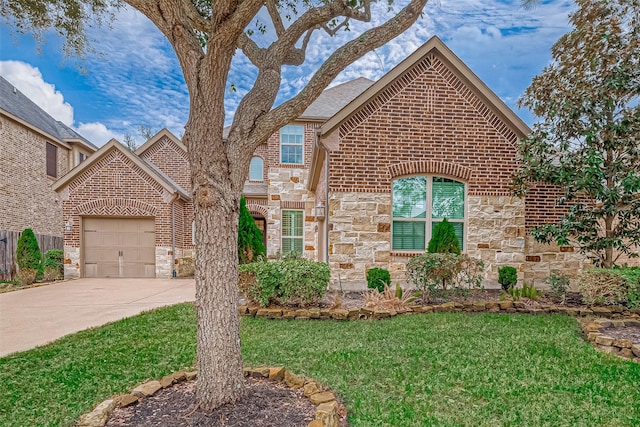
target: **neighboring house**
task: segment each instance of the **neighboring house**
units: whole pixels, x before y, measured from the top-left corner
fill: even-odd
[[[485,261],[487,285],[496,283],[498,267],[508,264],[517,267],[521,279],[539,283],[555,269],[575,275],[588,263],[570,247],[536,244],[526,231],[533,225],[556,220],[563,211],[555,205],[556,189],[539,185],[523,200],[511,196],[511,177],[518,167],[517,144],[530,129],[464,64],[435,36],[376,83],[360,78],[328,89],[295,121],[284,127],[254,152],[244,192],[247,205],[264,234],[269,258],[296,250],[308,258],[329,262],[334,286],[364,288],[366,271],[374,267],[390,269],[393,281],[405,280],[405,266],[411,256],[425,252],[434,225],[446,217],[455,227],[463,252]],[[67,277],[140,274],[169,277],[183,256],[193,256],[192,230],[193,214],[185,147],[167,131],[162,131],[133,154],[114,141],[101,148],[90,160],[54,185],[61,196],[65,221],[73,230],[64,234]],[[127,253],[147,253],[136,270],[127,270]],[[92,244],[95,235],[102,235],[99,245]]]
[[[15,247],[10,240],[26,228],[31,228],[41,239],[46,236],[61,239],[63,231],[62,209],[56,193],[52,188],[53,183],[95,152],[97,147],[67,126],[53,118],[29,99],[4,78],[0,77],[0,196],[2,196],[2,212],[0,216],[0,230],[1,235],[0,251],[3,255],[4,259],[0,268],[0,276],[5,278],[15,271],[15,265],[5,265],[7,260],[13,260],[11,253],[5,253],[9,246]],[[4,242],[6,236],[9,241]]]

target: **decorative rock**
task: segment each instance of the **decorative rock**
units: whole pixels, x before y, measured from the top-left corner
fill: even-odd
[[[566,309],[566,313],[571,316],[578,316],[579,312],[580,311],[576,308],[572,308],[570,307]]]
[[[361,313],[360,309],[349,309],[348,312],[348,319],[359,319]]]
[[[174,383],[174,380],[173,375],[166,375],[168,376],[164,376],[160,381],[160,384],[162,388],[166,388],[170,386]]]
[[[303,395],[306,397],[310,397],[312,395],[320,393],[322,390],[320,389],[315,381],[312,381],[304,385]]]
[[[333,319],[340,320],[345,320],[349,317],[350,313],[348,310],[342,309],[336,309],[331,311],[331,316]]]
[[[281,318],[283,314],[283,309],[273,308],[271,309],[267,309],[267,316],[270,320],[271,319]]]
[[[625,311],[625,307],[619,305],[609,306],[611,312],[616,313],[622,313]]]
[[[423,306],[421,310],[421,312],[426,313],[432,313],[434,311],[433,306]]]
[[[587,332],[596,332],[603,328],[603,325],[599,323],[588,323],[590,324],[586,325],[585,330]]]
[[[499,308],[499,303],[497,302],[487,302],[485,305],[485,307],[489,310],[497,308]]]
[[[595,343],[599,345],[606,346],[610,346],[614,343],[614,338],[608,336],[600,335],[595,339]]]
[[[324,427],[323,423],[321,421],[317,420],[313,420],[306,426],[309,427]]]
[[[595,319],[594,322],[595,323],[599,324],[604,328],[608,327],[612,325],[611,321],[606,319],[600,318],[599,319]]]
[[[238,306],[238,311],[241,316],[249,313],[248,308],[249,307],[245,305],[242,305]]]
[[[476,312],[480,312],[485,310],[485,302],[479,301],[480,302],[475,302],[473,305],[473,311]]]
[[[115,408],[116,402],[114,399],[110,399],[103,402],[97,406],[94,410],[89,413],[83,415],[80,419],[78,423],[78,427],[103,427],[106,423],[109,415],[111,411]]]
[[[338,427],[338,407],[337,402],[333,401],[334,402],[324,403],[319,405],[316,409],[316,419],[321,422],[323,427]]]
[[[600,316],[609,318],[610,317],[611,317],[612,312],[609,308],[605,307],[592,307],[591,311],[592,310],[594,314]]]
[[[330,309],[329,309],[324,308],[320,309],[320,318],[323,319],[327,319],[331,318],[331,313]]]
[[[587,336],[590,341],[595,341],[595,339],[599,336],[601,336],[600,332],[589,332],[588,331]]]
[[[391,317],[391,315],[390,311],[386,310],[383,310],[375,309],[373,315],[375,319],[379,319]]]
[[[630,348],[622,348],[619,353],[619,356],[626,358],[631,358],[633,357],[633,353]]]
[[[133,394],[139,397],[146,397],[153,396],[156,392],[162,388],[162,386],[160,382],[156,380],[153,380],[138,386],[132,390],[132,394]]]
[[[283,380],[284,380],[285,374],[286,371],[284,367],[274,367],[269,369],[269,372],[268,377],[270,380],[279,382]]]
[[[195,380],[197,377],[197,371],[192,371],[190,372],[186,372],[185,375],[185,379],[188,381]]]
[[[633,354],[637,357],[640,357],[640,344],[634,344],[631,349],[632,349]]]
[[[255,316],[260,317],[267,317],[269,313],[269,309],[263,308],[259,308],[261,309],[258,309],[255,315]]]
[[[304,377],[299,376],[292,373],[286,370],[284,378],[285,382],[290,388],[297,389],[302,388],[305,382],[305,381]]]
[[[300,317],[304,317],[309,318],[310,316],[309,310],[303,309],[299,309],[297,310],[296,311],[296,318]]]
[[[607,353],[613,354],[617,354],[619,350],[616,348],[612,346],[600,346],[599,349],[604,352]]]
[[[259,309],[258,307],[249,307],[248,310],[249,315],[253,317],[255,317]]]
[[[183,371],[179,371],[171,375],[173,376],[175,382],[181,382],[186,380],[186,373]]]
[[[122,407],[126,407],[138,402],[139,398],[136,396],[132,394],[125,394],[120,397],[119,402],[119,406]]]
[[[589,316],[593,315],[593,311],[591,309],[587,308],[583,308],[579,310],[579,315],[582,316]]]
[[[526,308],[526,306],[524,302],[519,301],[515,301],[514,303],[513,301],[513,306],[517,309],[522,309]]]
[[[242,371],[244,371],[244,375],[249,377],[256,378],[269,378],[270,373],[270,369],[265,367],[261,367],[263,368],[246,368]]]
[[[295,319],[297,315],[296,311],[294,310],[284,310],[283,313],[282,317],[286,319]]]
[[[618,339],[614,341],[612,345],[616,347],[629,349],[632,347],[632,343],[630,340],[626,339]]]
[[[311,403],[315,405],[319,405],[325,403],[327,403],[333,401],[335,402],[335,395],[331,392],[319,392],[321,393],[316,393],[310,396],[309,397]]]
[[[309,317],[313,319],[319,319],[321,315],[321,312],[319,308],[313,308],[309,309]]]

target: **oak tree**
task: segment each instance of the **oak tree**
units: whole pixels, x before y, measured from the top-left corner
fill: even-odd
[[[621,254],[636,257],[640,238],[640,0],[577,0],[578,9],[569,16],[573,29],[558,40],[552,49],[553,62],[536,77],[519,102],[542,119],[521,143],[519,150],[523,164],[514,181],[516,194],[524,194],[532,182],[552,183],[562,189],[562,197],[557,201],[569,210],[557,223],[540,225],[532,230],[536,240],[547,243],[555,242],[561,245],[576,244],[581,251],[603,267],[612,268]]]
[[[395,8],[386,3],[380,7],[372,0],[216,0],[44,0],[36,2],[25,0],[3,0],[0,4],[2,16],[13,29],[42,37],[51,26],[68,41],[64,46],[69,53],[83,54],[88,44],[84,26],[110,19],[111,10],[126,3],[148,17],[170,42],[178,58],[189,91],[190,111],[182,142],[188,147],[192,179],[197,241],[196,274],[198,402],[204,411],[239,399],[244,391],[237,305],[238,225],[239,204],[252,153],[276,131],[300,115],[321,93],[347,65],[402,33],[420,17],[427,0],[403,0],[404,6]],[[284,66],[298,66],[304,63],[309,40],[321,31],[332,34],[349,28],[348,41],[333,50],[296,95],[276,105]],[[223,138],[225,122],[224,97],[230,84],[229,75],[232,57],[239,52],[247,57],[258,72],[255,81],[237,107],[227,137]],[[374,13],[379,15],[379,26],[371,23]],[[354,21],[363,30],[358,33]],[[259,31],[251,30],[257,22]]]

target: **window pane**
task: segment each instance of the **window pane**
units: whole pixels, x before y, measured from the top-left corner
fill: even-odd
[[[302,237],[303,231],[303,211],[282,211],[282,237]]]
[[[281,163],[286,163],[301,164],[303,163],[302,156],[302,146],[292,145],[283,145],[281,148]]]
[[[303,251],[303,238],[282,238],[282,255],[286,255],[292,252],[296,252],[302,255]]]
[[[432,185],[432,218],[464,219],[464,184],[459,182],[444,178],[434,177]]]
[[[426,218],[426,177],[409,177],[393,181],[393,218]]]
[[[300,125],[287,125],[281,128],[280,133],[281,156],[280,161],[282,163],[299,164],[303,164],[303,140],[304,128]]]
[[[57,147],[49,143],[46,143],[46,171],[47,175],[53,177],[57,177]]]
[[[258,157],[252,157],[250,165],[250,169],[249,180],[263,181],[263,160]]]
[[[425,223],[423,222],[393,221],[392,250],[425,250]]]
[[[454,222],[448,221],[453,225],[455,232],[456,236],[458,239],[459,247],[461,251],[464,251],[463,241],[464,241],[463,237],[464,223],[462,222]],[[439,222],[438,221],[434,221],[433,223],[432,221],[432,229],[431,234],[433,237],[433,231],[435,227]]]

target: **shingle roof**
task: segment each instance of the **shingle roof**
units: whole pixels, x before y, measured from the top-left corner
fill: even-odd
[[[24,121],[46,133],[60,140],[78,139],[93,148],[97,150],[96,146],[62,122],[56,120],[38,106],[9,82],[0,75],[0,108],[10,114]]]
[[[325,90],[303,113],[299,119],[316,119],[327,120],[333,116],[369,87],[374,84],[374,81],[363,77],[360,77],[355,79],[338,85]]]

